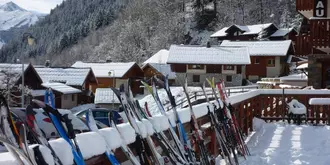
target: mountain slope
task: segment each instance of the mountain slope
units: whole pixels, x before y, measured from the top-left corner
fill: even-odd
[[[43,14],[35,13],[37,12],[28,11],[20,7],[14,3],[13,2],[9,2],[5,4],[0,6],[0,49],[2,45],[8,41],[13,37],[12,33],[8,32],[9,31],[13,28],[17,29],[20,28],[25,29],[30,26],[36,23],[40,18],[44,16]]]

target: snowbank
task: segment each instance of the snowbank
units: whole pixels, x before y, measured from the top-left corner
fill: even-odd
[[[309,104],[312,105],[330,105],[330,98],[312,98],[309,100]]]
[[[48,141],[50,144],[61,161],[62,161],[63,165],[72,165],[74,163],[73,160],[74,159],[72,154],[71,147],[64,139],[60,138],[57,139]]]
[[[123,142],[123,138],[122,140],[121,138],[118,131],[114,128],[102,128],[104,129],[100,129],[99,132],[104,138],[106,141],[109,147],[113,150],[120,147]]]
[[[128,123],[125,123],[117,125],[118,129],[120,133],[123,137],[123,140],[124,144],[130,144],[134,142],[135,142],[136,134],[136,133],[132,126]]]
[[[106,150],[106,142],[102,136],[95,132],[87,132],[85,133],[77,134],[76,139],[81,151],[83,156],[85,160],[93,157],[94,156],[100,155],[104,153]]]

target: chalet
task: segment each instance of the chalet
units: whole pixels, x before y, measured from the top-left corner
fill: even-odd
[[[308,70],[310,74],[308,74],[308,85],[312,86],[317,89],[322,88],[330,88],[330,32],[329,28],[330,22],[330,0],[296,0],[296,8],[299,13],[304,17],[301,26],[299,33],[297,37],[296,50],[296,56],[308,57]]]
[[[21,91],[18,87],[22,85],[22,64],[11,64],[4,63],[0,64],[0,83],[1,91],[9,91],[10,89],[10,93],[15,96],[10,99],[9,105],[12,106],[22,106],[21,103]],[[39,93],[36,91],[38,91],[43,88],[42,87],[41,85],[42,81],[32,64],[24,64],[24,86],[30,89],[28,93],[27,90],[25,96],[26,96],[30,95],[35,96],[34,94]],[[29,97],[25,97],[25,103],[30,101]]]
[[[211,35],[211,38],[215,38],[220,41],[225,40],[230,40],[234,41],[237,40],[241,40],[245,41],[262,39],[267,38],[270,40],[284,40],[286,39],[295,40],[295,35],[298,33],[292,28],[284,28],[278,29],[275,25],[271,23],[266,23],[268,24],[245,25],[234,25],[227,27],[225,27]]]
[[[210,45],[206,47],[189,45],[172,45],[169,50],[169,55],[167,63],[171,65],[172,71],[176,72],[176,78],[175,83],[178,84],[183,83],[186,75],[187,75],[189,85],[197,85],[203,82],[206,78],[210,78],[214,77],[219,78],[225,80],[227,86],[238,86],[242,85],[243,75],[245,75],[245,66],[250,64],[250,59],[247,47],[230,47],[210,46]]]
[[[55,106],[59,108],[71,108],[80,104],[89,103],[93,102],[93,94],[91,90],[92,85],[97,85],[97,81],[95,76],[93,72],[90,68],[61,68],[51,67],[53,68],[47,67],[36,67],[35,69],[41,78],[43,83],[41,85],[46,88],[50,88],[54,91],[55,97]]]
[[[118,88],[122,84],[130,85],[134,94],[141,93],[143,92],[143,89],[139,87],[141,86],[140,80],[142,80],[144,76],[144,74],[141,68],[135,62],[119,63],[114,62],[92,63],[87,63],[79,61],[78,61],[72,65],[72,67],[81,68],[91,68],[93,71],[96,77],[98,84],[96,85],[92,85],[92,90],[95,94],[96,89],[99,88],[105,88],[114,87]]]
[[[163,78],[168,75],[170,85],[171,84],[173,84],[175,80],[175,72],[172,72],[171,67],[167,62],[169,51],[164,49],[162,49],[152,56],[142,64],[142,68],[144,73],[144,76],[147,82],[152,78],[150,77],[156,76],[161,79],[165,79]]]
[[[293,53],[292,40],[276,41],[230,41],[226,40],[221,43],[221,47],[232,46],[236,46],[247,47],[248,49],[251,60],[251,65],[246,65],[246,78],[253,81],[258,80],[264,77],[277,77],[282,76],[287,74],[289,70],[289,65],[290,61],[288,61],[290,55],[294,54]]]

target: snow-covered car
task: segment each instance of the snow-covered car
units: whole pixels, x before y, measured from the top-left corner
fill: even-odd
[[[109,122],[108,115],[110,112],[113,113],[113,116],[115,124],[118,124],[123,123],[123,119],[121,115],[116,111],[115,110],[111,110],[104,108],[91,108],[93,115],[94,119],[97,121],[101,122],[106,125],[108,126],[110,125]],[[83,109],[85,110],[81,110],[74,113],[75,116],[80,117],[85,117],[86,113],[88,109]]]
[[[36,121],[41,130],[47,139],[60,137],[59,136],[56,129],[47,115],[42,109],[33,109],[36,113],[35,115]],[[89,130],[87,126],[87,125],[71,113],[69,110],[59,109],[60,114],[69,114],[72,119],[72,122],[74,129],[77,133],[90,131]],[[26,115],[25,110],[24,108],[11,108],[10,110],[12,114],[13,120],[14,120],[17,127],[18,127],[23,123],[25,123],[26,119]]]

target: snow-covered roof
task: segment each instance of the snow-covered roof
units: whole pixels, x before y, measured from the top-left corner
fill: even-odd
[[[275,41],[232,41],[224,40],[221,44],[221,46],[225,47],[226,46],[239,46],[248,47],[249,52],[250,56],[285,56],[287,55],[292,42],[291,40]]]
[[[90,68],[57,68],[39,67],[41,68],[36,67],[35,69],[41,78],[43,82],[59,82],[63,83],[67,85],[76,86],[81,86],[84,84],[87,77],[91,70]]]
[[[222,37],[227,36],[227,32],[226,31],[232,27],[236,27],[240,29],[240,30],[244,32],[240,35],[248,35],[259,34],[263,29],[267,28],[272,25],[274,25],[271,23],[268,23],[266,24],[247,25],[233,25],[229,27],[225,27],[215,33],[210,36],[213,37]]]
[[[13,64],[5,63],[1,63],[0,66],[0,71],[3,71],[8,72],[12,74],[17,73],[17,74],[21,74],[22,72],[22,64]],[[24,64],[24,71],[26,71],[26,70],[29,66],[31,64]]]
[[[295,29],[293,28],[283,28],[279,29],[274,33],[270,36],[272,37],[281,37],[285,36],[293,30]]]
[[[31,94],[33,97],[44,96],[44,95],[46,91],[47,90],[42,89],[40,90],[31,90]]]
[[[165,76],[168,75],[169,80],[170,79],[174,79],[176,78],[176,74],[177,73],[173,72],[172,73],[171,66],[170,64],[165,64],[153,63],[149,63],[145,65],[144,64],[143,68],[147,66],[148,65],[149,65],[153,68],[157,70],[157,71],[161,73]]]
[[[113,77],[120,78],[124,76],[136,63],[135,62],[121,63],[113,63],[115,62],[107,63],[86,63],[79,61],[78,61],[72,65],[72,67],[85,68],[92,68],[93,71],[96,77]]]
[[[41,84],[41,85],[46,88],[50,88],[55,91],[65,94],[70,94],[81,93],[81,90],[77,89],[61,83],[57,83],[53,82],[54,83],[46,82],[44,83]]]
[[[112,104],[114,102],[116,104],[120,103],[120,102],[117,97],[113,92],[111,88],[97,88],[95,93],[95,97],[94,102],[96,104]]]
[[[168,58],[169,52],[168,50],[164,49],[162,49],[152,56],[147,60],[144,62],[142,63],[144,64],[151,63],[155,63],[166,64]]]
[[[305,64],[302,64],[296,67],[298,68],[295,69],[304,69],[308,68],[308,63],[303,63]]]
[[[174,63],[183,64],[232,64],[241,65],[250,64],[250,59],[248,51],[246,47],[221,47],[219,46],[205,47],[189,45],[172,45],[169,51],[169,55],[167,63],[170,64]]]

